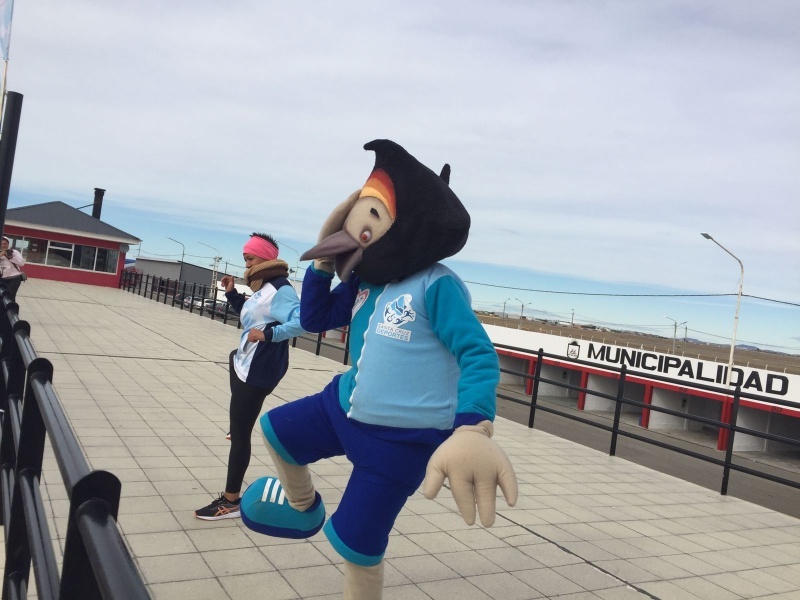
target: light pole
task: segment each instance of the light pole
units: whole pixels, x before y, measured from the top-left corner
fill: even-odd
[[[736,260],[740,267],[740,276],[738,288],[737,300],[734,323],[728,367],[725,379],[725,385],[729,386],[731,381],[734,353],[738,324],[739,313],[742,294],[744,274],[744,269],[742,261],[716,240],[709,233],[700,233],[703,237],[713,242]]]
[[[219,250],[207,244],[198,241],[198,244],[205,246],[213,250],[215,250],[216,254],[213,259],[214,260],[212,278],[212,282],[211,286],[214,296],[214,300],[217,297],[216,290],[218,265],[222,258]]]
[[[505,313],[506,304],[508,301],[512,299],[513,298],[508,298],[504,301],[503,305],[502,320],[503,324],[504,324],[506,312]]]
[[[516,298],[514,299],[521,303],[521,309],[518,326],[518,329],[521,329],[522,319],[523,319],[524,307],[526,304],[521,301],[520,299]],[[533,302],[529,302],[528,305],[532,303]]]
[[[674,322],[673,342],[672,349],[672,353],[675,354],[676,348],[676,341],[677,327],[680,325],[686,325],[687,322],[683,322],[679,323],[674,319],[670,317],[667,316],[663,317],[670,320]]]
[[[166,236],[164,236],[168,239],[172,241],[181,245],[182,247],[182,254],[179,272],[179,281],[182,281],[182,267],[184,262],[185,252],[185,248],[184,244],[170,237]]]
[[[574,308],[570,310],[572,310],[571,321],[571,326],[574,326]]]
[[[287,248],[292,251],[297,255],[297,259],[294,276],[295,285],[298,279],[299,269],[300,253],[295,249],[288,245],[283,241],[279,241],[280,245]]]

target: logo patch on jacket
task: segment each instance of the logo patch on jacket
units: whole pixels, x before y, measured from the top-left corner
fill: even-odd
[[[363,289],[357,294],[355,302],[352,311],[352,317],[355,317],[356,314],[366,301],[370,293],[369,289]]]
[[[404,294],[385,305],[383,312],[383,323],[379,323],[376,330],[377,334],[407,342],[410,338],[411,332],[402,328],[403,325],[415,321],[416,317],[416,313],[412,306],[412,296],[409,294]]]

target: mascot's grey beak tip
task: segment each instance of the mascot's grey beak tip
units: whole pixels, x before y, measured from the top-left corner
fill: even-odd
[[[340,231],[329,236],[313,247],[305,252],[300,258],[302,260],[310,260],[320,258],[332,258],[340,254],[352,251],[359,247],[359,243],[344,231]]]
[[[360,263],[362,256],[362,249],[357,241],[344,231],[339,231],[326,238],[301,256],[301,260],[308,260],[322,258],[333,258],[335,263],[335,270],[341,281],[347,281],[355,267]]]

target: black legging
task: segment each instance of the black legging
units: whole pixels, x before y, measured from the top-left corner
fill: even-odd
[[[235,349],[229,357],[231,397],[230,406],[230,432],[231,442],[225,491],[229,493],[240,493],[244,477],[251,458],[251,434],[266,397],[275,388],[269,389],[256,387],[243,382],[237,375],[233,366],[233,358],[236,353]]]

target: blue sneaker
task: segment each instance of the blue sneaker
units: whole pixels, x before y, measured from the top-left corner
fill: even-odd
[[[279,480],[274,477],[264,477],[257,480],[247,488],[241,498],[240,508],[242,521],[250,529],[263,534],[278,537],[296,539],[308,538],[316,534],[323,526],[325,519],[325,511],[321,496],[317,492],[313,505],[303,513],[290,506]]]

